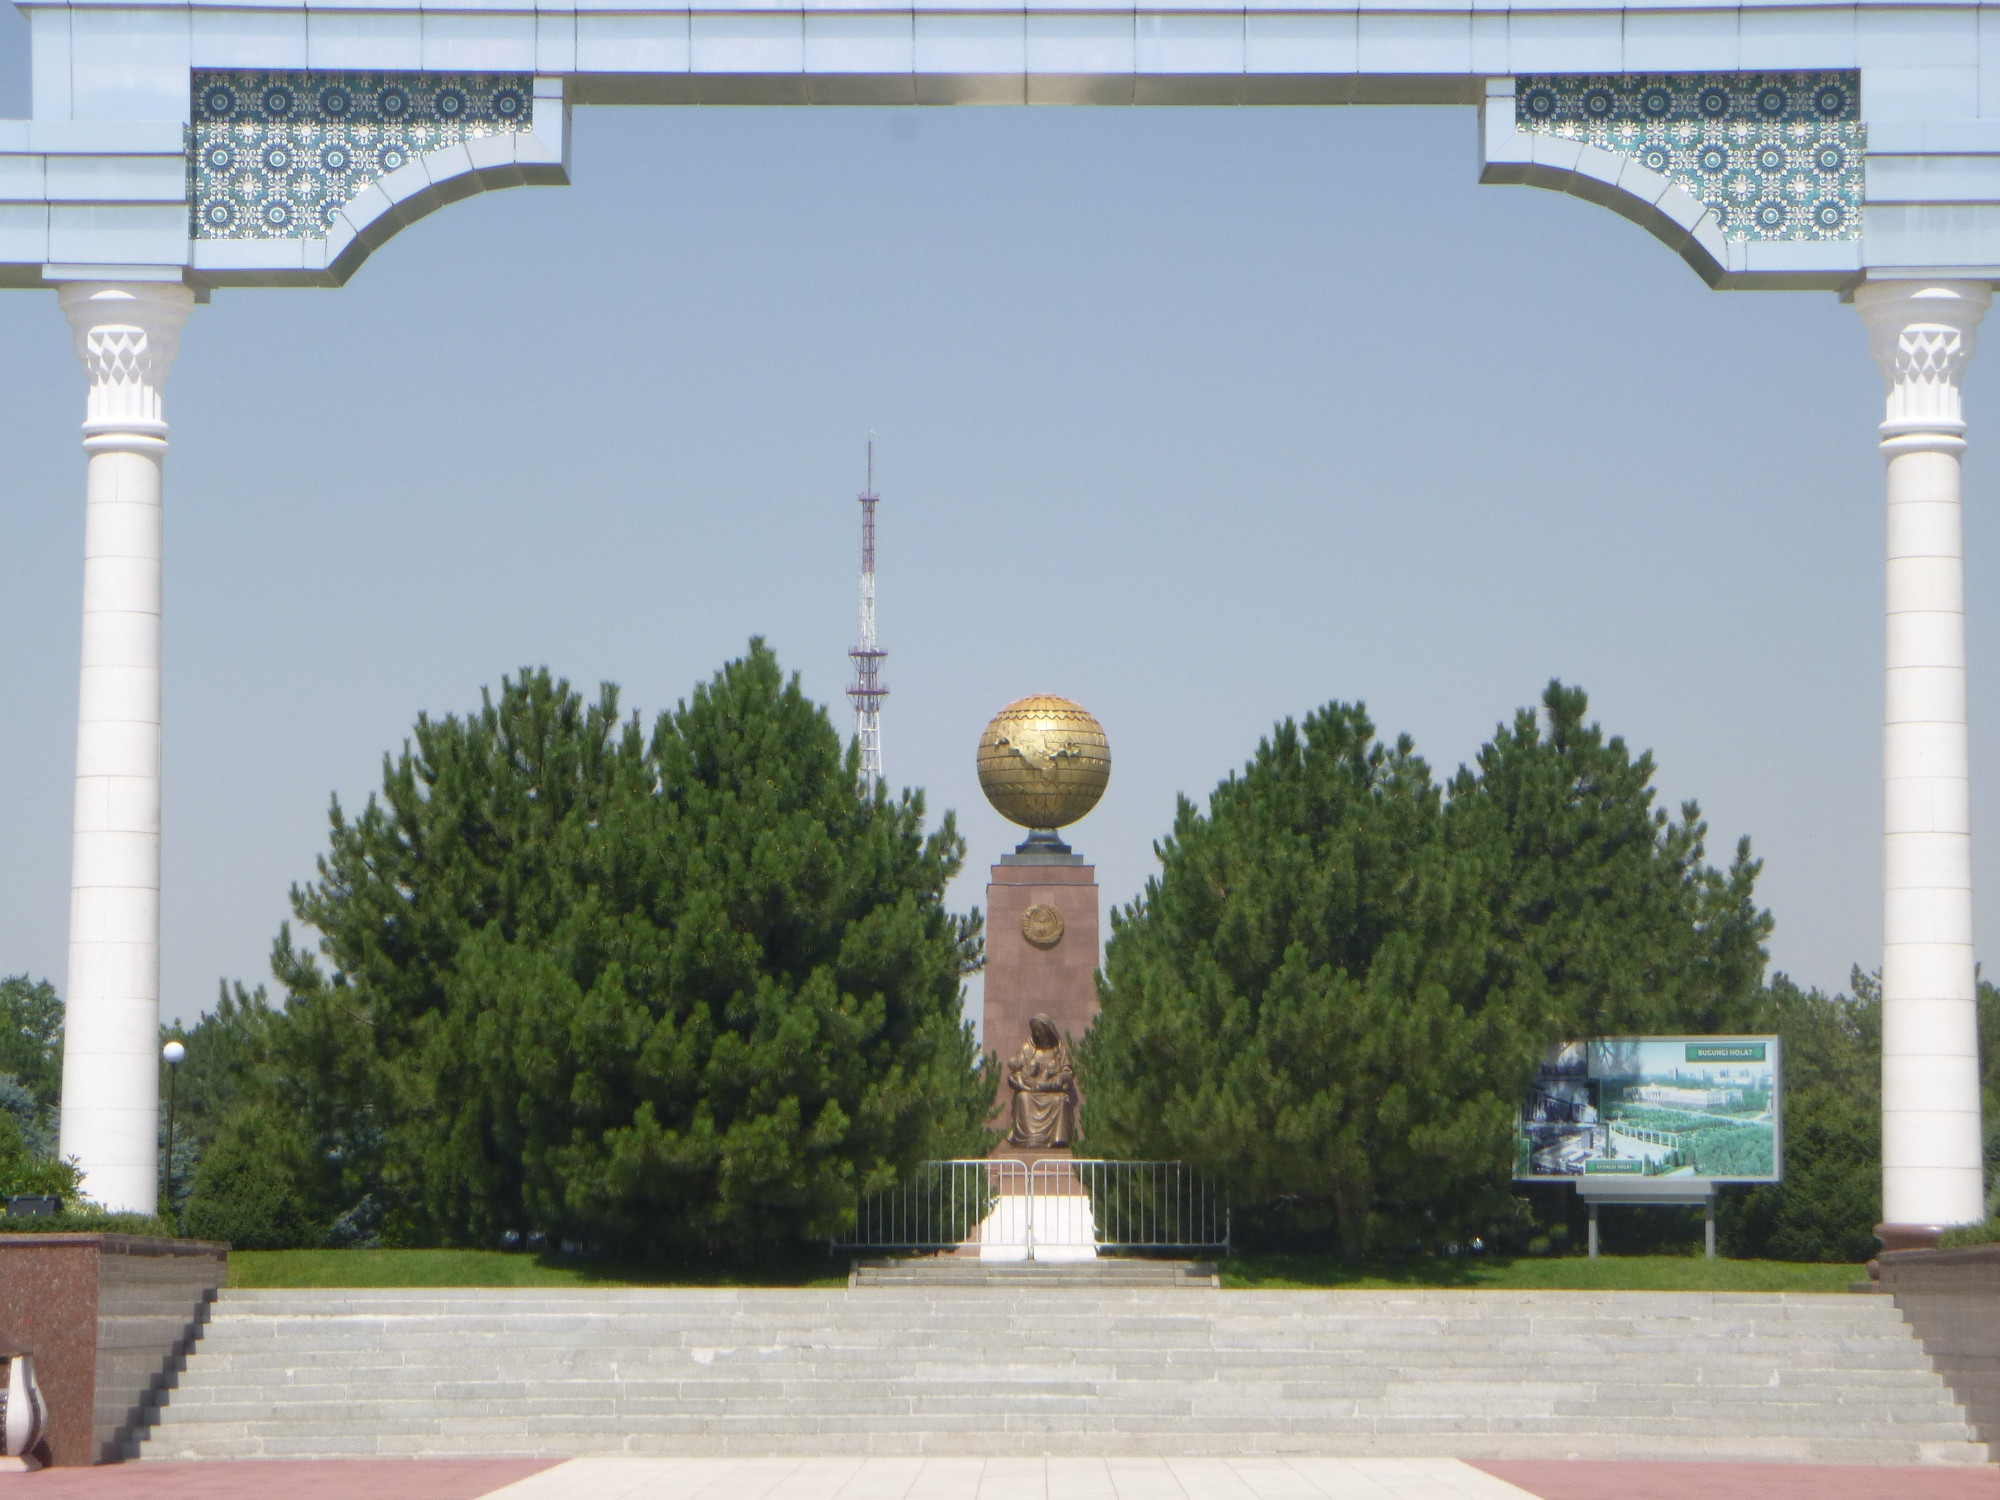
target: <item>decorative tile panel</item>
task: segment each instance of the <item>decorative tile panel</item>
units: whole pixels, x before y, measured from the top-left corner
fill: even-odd
[[[193,72],[193,125],[190,135],[191,237],[204,240],[325,239],[332,215],[373,182],[420,156],[477,137],[532,129],[533,83],[527,74],[465,74],[207,71]]]
[[[1606,75],[1527,75],[1516,79],[1516,128],[1581,141],[1627,156],[1674,181],[1714,212],[1726,239],[1768,241],[1857,240],[1861,234],[1866,127],[1859,120],[1859,73],[1841,72]]]

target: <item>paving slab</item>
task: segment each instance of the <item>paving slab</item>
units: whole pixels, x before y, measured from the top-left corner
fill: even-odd
[[[1530,1492],[1455,1459],[931,1458],[665,1458],[653,1460],[608,1456],[579,1458],[497,1490],[488,1500],[1532,1500]]]
[[[357,1459],[316,1459],[113,1464],[95,1467],[53,1468],[29,1474],[0,1474],[0,1500],[476,1500],[557,1465],[553,1460],[435,1459],[405,1460]]]
[[[0,1500],[454,1500],[1143,1500],[2000,1500],[2000,1466],[1905,1467],[1774,1463],[1529,1460],[1254,1458],[665,1457],[602,1456],[567,1460],[332,1459],[159,1462],[0,1475]]]
[[[1471,1465],[1543,1500],[2000,1500],[2000,1466],[1909,1467],[1698,1462],[1621,1462],[1578,1460],[1476,1460]]]

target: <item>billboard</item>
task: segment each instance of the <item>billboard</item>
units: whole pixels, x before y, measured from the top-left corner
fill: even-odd
[[[1559,1045],[1540,1066],[1519,1114],[1514,1177],[1518,1181],[1556,1181],[1615,1176],[1678,1179],[1692,1186],[1709,1182],[1775,1182],[1781,1178],[1780,1045],[1776,1036],[1666,1036],[1603,1039]]]

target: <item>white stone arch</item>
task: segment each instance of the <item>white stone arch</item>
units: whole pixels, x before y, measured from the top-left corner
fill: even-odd
[[[211,286],[338,285],[398,229],[455,199],[496,185],[567,182],[567,98],[582,104],[1454,104],[1481,108],[1483,180],[1544,186],[1600,203],[1651,230],[1717,289],[1823,289],[1851,297],[1869,323],[1886,384],[1890,580],[1886,662],[1883,975],[1885,1243],[1919,1243],[1984,1213],[1971,925],[1958,380],[2000,274],[2000,59],[1992,44],[1994,5],[1867,0],[1845,8],[1770,0],[1676,0],[1667,9],[1578,0],[1555,9],[1371,0],[1336,6],[1269,0],[1211,9],[1147,0],[773,4],[773,0],[548,0],[18,0],[32,27],[32,119],[0,121],[0,287],[59,287],[90,379],[85,564],[116,584],[87,590],[62,1138],[115,1207],[154,1206],[152,1089],[158,1040],[159,462],[168,435],[159,393],[187,312]],[[337,192],[270,166],[258,131],[242,134],[264,175],[230,201],[240,210],[290,206],[262,223],[198,215],[230,190],[196,160],[203,112],[189,85],[207,71],[281,76],[318,89],[343,76],[372,89],[507,75],[507,116],[456,116],[420,139],[399,116],[402,150],[391,164],[373,133],[366,170],[336,172]],[[1739,194],[1706,165],[1658,155],[1660,119],[1634,89],[1737,90],[1720,111],[1673,106],[1695,135],[1718,122],[1762,131],[1769,120],[1754,91],[1831,70],[1848,80],[1837,131],[1802,137],[1844,151],[1829,222],[1805,161]],[[1790,214],[1778,175],[1796,176],[1809,219]],[[1583,109],[1588,94],[1627,95],[1611,114]],[[93,672],[117,675],[124,699],[97,693]],[[1560,111],[1545,113],[1541,90],[1561,83]],[[293,133],[303,162],[324,140]],[[297,123],[288,106],[255,123]],[[1824,115],[1800,101],[1797,124]]]

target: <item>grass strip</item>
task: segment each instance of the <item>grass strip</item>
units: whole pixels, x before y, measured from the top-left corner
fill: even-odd
[[[1501,1290],[1621,1290],[1842,1293],[1867,1275],[1862,1266],[1656,1256],[1535,1258],[1461,1257],[1366,1263],[1311,1255],[1247,1255],[1220,1264],[1226,1289],[1340,1289],[1449,1288]],[[383,1249],[349,1250],[237,1251],[229,1257],[230,1286],[240,1288],[717,1286],[844,1287],[847,1261],[819,1258],[770,1267],[698,1265],[644,1266],[575,1258],[481,1250]]]
[[[1866,1279],[1866,1266],[1671,1256],[1533,1257],[1466,1256],[1367,1263],[1310,1255],[1249,1255],[1230,1258],[1220,1265],[1224,1286],[1251,1289],[1341,1289],[1448,1288],[1502,1290],[1596,1290],[1831,1293],[1848,1291],[1852,1283]]]
[[[823,1286],[846,1286],[846,1261],[815,1260],[771,1267],[683,1266],[644,1266],[577,1258],[470,1249],[366,1249],[332,1250],[235,1251],[229,1257],[229,1286],[244,1289],[398,1287],[418,1287]]]

